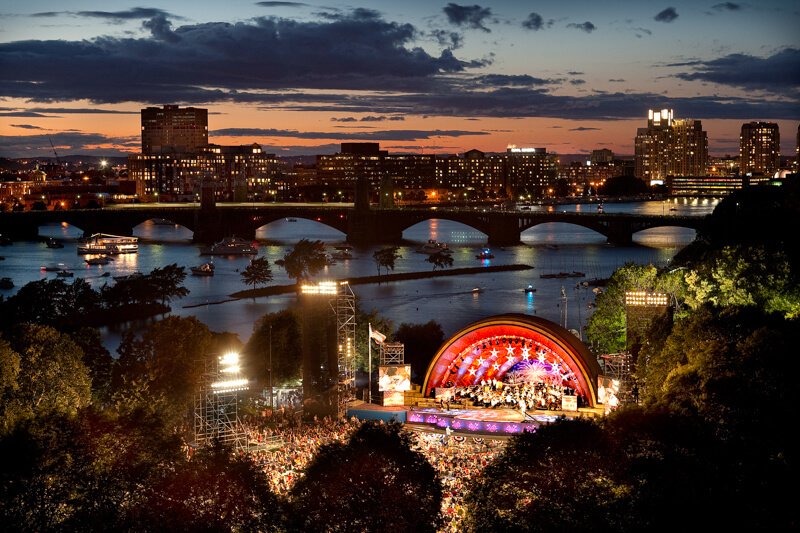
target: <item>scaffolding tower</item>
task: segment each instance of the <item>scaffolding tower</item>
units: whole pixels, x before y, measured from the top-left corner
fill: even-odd
[[[247,448],[247,438],[246,433],[238,417],[238,407],[239,393],[248,389],[248,381],[240,374],[238,354],[230,353],[207,361],[199,392],[195,398],[194,419],[194,444],[199,447],[208,445],[217,440],[239,451]]]
[[[404,364],[404,344],[393,342],[394,343],[385,342],[380,345],[380,365],[400,365]]]
[[[337,412],[339,417],[346,417],[347,404],[355,398],[355,344],[356,322],[356,301],[355,296],[348,282],[339,282],[335,297],[330,303],[336,315],[337,349],[338,375],[337,400]]]
[[[604,364],[604,374],[609,377],[619,382],[619,391],[618,396],[620,404],[633,403],[638,402],[638,393],[633,392],[635,383],[632,373],[633,368],[632,355],[628,352],[622,352],[623,353],[601,355]]]

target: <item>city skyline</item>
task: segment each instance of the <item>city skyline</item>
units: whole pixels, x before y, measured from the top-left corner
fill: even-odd
[[[402,7],[384,1],[354,4],[326,1],[325,6],[296,2],[195,3],[192,9],[174,1],[157,7],[138,7],[122,2],[85,2],[66,8],[50,0],[3,7],[0,32],[0,157],[52,156],[51,140],[60,154],[123,155],[141,150],[139,114],[143,107],[177,104],[209,109],[209,142],[226,145],[257,143],[278,156],[337,152],[342,141],[373,141],[392,152],[461,153],[472,148],[501,153],[509,145],[546,147],[552,152],[572,155],[606,147],[621,155],[633,155],[636,129],[646,125],[648,109],[674,108],[675,118],[702,120],[712,155],[738,155],[741,124],[758,119],[777,123],[782,131],[781,155],[794,155],[800,107],[800,45],[794,31],[800,16],[793,2],[686,2],[644,3],[540,2],[528,7],[501,0],[476,4],[405,2]]]

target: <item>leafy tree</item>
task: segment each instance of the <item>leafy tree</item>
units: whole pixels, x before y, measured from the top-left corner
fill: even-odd
[[[767,312],[780,312],[788,318],[800,316],[800,287],[792,275],[791,265],[786,255],[782,252],[768,252],[764,246],[726,247],[712,252],[693,269],[688,270],[686,274],[687,290],[687,303],[691,308],[695,309],[709,302],[718,307],[755,305]]]
[[[420,452],[413,450],[409,436],[396,424],[384,425],[368,421],[354,432],[347,443],[334,443],[323,446],[306,470],[305,475],[294,486],[289,497],[291,529],[298,531],[365,531],[372,532],[397,531],[434,532],[439,524],[442,487],[434,469]]]
[[[466,497],[467,516],[465,523],[467,531],[612,531],[618,509],[633,488],[617,480],[610,442],[597,423],[584,419],[562,420],[540,428],[535,434],[525,433],[515,437],[501,456],[484,470]]]
[[[270,490],[266,476],[248,457],[235,455],[231,449],[219,443],[194,454],[191,460],[180,464],[162,480],[154,485],[151,495],[142,510],[140,521],[154,530],[177,531],[278,531],[282,521],[282,513],[277,499]]]
[[[301,370],[302,352],[300,340],[300,323],[296,312],[291,310],[285,310],[264,315],[255,323],[253,333],[243,351],[247,359],[249,371],[248,375],[259,378],[259,382],[265,385],[269,382],[269,355],[272,351],[273,386],[289,383],[296,383],[301,376]]]
[[[65,332],[81,327],[101,312],[101,302],[99,294],[82,278],[77,278],[70,285],[61,279],[35,281],[24,285],[16,294],[0,304],[0,321],[7,329],[16,324],[27,322],[53,326]]]
[[[149,275],[145,276],[145,281],[152,287],[152,291],[160,298],[162,304],[165,305],[174,298],[180,298],[189,294],[189,290],[182,286],[187,274],[184,267],[174,263],[165,267],[153,269]]]
[[[285,255],[281,264],[289,277],[295,279],[297,283],[308,279],[324,268],[327,264],[327,259],[325,253],[324,243],[318,240],[312,241],[305,239],[301,239],[290,252]]]
[[[449,251],[438,251],[437,253],[431,254],[427,257],[426,261],[432,264],[434,272],[438,268],[445,268],[452,267],[453,263],[453,259]]]
[[[83,362],[83,352],[67,335],[60,333],[51,327],[31,324],[21,324],[14,329],[11,338],[10,347],[19,357],[19,371],[16,376],[16,385],[6,384],[6,391],[13,389],[6,399],[6,424],[9,428],[17,421],[51,412],[64,413],[75,413],[79,408],[89,405],[91,397],[91,382],[88,371]],[[7,376],[13,375],[13,356],[5,355],[6,360],[11,360],[12,372],[4,371]]]
[[[394,270],[396,260],[403,257],[399,252],[399,246],[392,246],[390,247],[384,248],[373,253],[373,258],[376,264],[378,274],[379,276],[383,267],[388,275],[389,270]]]
[[[618,176],[608,179],[599,189],[599,194],[606,196],[622,196],[639,194],[643,194],[649,192],[649,188],[646,182],[638,178],[631,176]]]
[[[185,318],[171,316],[147,326],[139,338],[131,334],[125,337],[118,350],[120,356],[115,365],[112,374],[112,386],[114,393],[114,403],[119,407],[135,408],[140,406],[161,411],[167,420],[175,422],[184,416],[205,370],[206,360],[210,357],[213,337],[207,326],[193,317]],[[138,401],[139,397],[144,401],[141,405]]]
[[[18,388],[18,378],[20,371],[20,356],[11,347],[7,341],[0,337],[0,436],[9,430],[14,420],[14,410],[11,403]]]
[[[249,265],[241,273],[242,280],[245,284],[250,285],[255,289],[257,285],[265,285],[273,279],[273,275],[267,258],[264,257],[252,259]]]
[[[683,280],[683,271],[678,269],[660,273],[654,265],[644,265],[626,264],[614,272],[605,289],[596,299],[597,308],[588,321],[587,334],[595,353],[616,353],[626,349],[626,330],[624,296],[626,291],[652,291],[669,293],[672,297],[680,301],[685,291]]]
[[[386,335],[389,337],[394,328],[392,321],[380,315],[377,310],[373,309],[368,312],[363,311],[360,305],[360,301],[357,301],[356,318],[356,322],[359,326],[356,329],[356,368],[363,371],[367,371],[369,367],[369,349],[368,345],[369,339],[368,329],[367,325],[371,324],[372,328]],[[374,372],[377,372],[379,360],[379,350],[373,347],[372,352],[373,357],[372,366]]]
[[[95,328],[83,328],[70,335],[72,339],[81,349],[83,353],[83,361],[88,370],[92,385],[93,403],[103,405],[108,402],[110,395],[111,375],[114,359],[102,343],[102,339],[99,330]]]
[[[428,366],[436,352],[444,342],[444,333],[440,324],[432,320],[424,324],[414,324],[402,323],[395,334],[393,339],[405,345],[405,362],[411,365],[412,379],[420,380],[424,376]]]

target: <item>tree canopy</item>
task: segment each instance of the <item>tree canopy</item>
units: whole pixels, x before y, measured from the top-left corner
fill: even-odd
[[[291,529],[298,531],[362,531],[373,532],[398,531],[435,532],[438,524],[443,488],[434,469],[420,452],[413,450],[410,439],[397,424],[384,425],[368,421],[354,432],[347,443],[334,443],[323,446],[307,468],[304,476],[293,487],[289,498]]]
[[[373,253],[373,258],[376,264],[378,275],[381,273],[381,268],[385,269],[387,275],[390,270],[394,271],[396,260],[402,258],[402,256],[399,252],[399,246],[392,246],[378,250]]]
[[[454,261],[448,249],[447,251],[439,251],[435,253],[431,254],[427,257],[426,261],[432,264],[434,272],[438,268],[444,269],[452,266]]]
[[[298,282],[308,279],[324,268],[327,264],[324,243],[319,240],[312,241],[305,239],[301,239],[293,248],[290,252],[285,255],[281,264],[289,277],[294,279]]]
[[[242,282],[250,286],[251,284],[255,290],[257,285],[265,285],[273,279],[273,276],[268,259],[265,257],[258,257],[251,260],[247,267],[241,272]]]

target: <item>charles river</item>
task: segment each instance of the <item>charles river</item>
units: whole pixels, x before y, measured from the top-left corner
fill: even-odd
[[[476,259],[487,239],[483,234],[467,226],[450,221],[433,219],[406,229],[394,272],[426,271],[432,268],[416,250],[430,238],[448,244],[453,253],[454,268],[482,265],[525,264],[533,266],[534,270],[466,275],[358,286],[353,288],[363,310],[374,309],[396,324],[438,321],[448,336],[474,320],[501,313],[528,313],[560,323],[562,286],[567,296],[568,328],[583,332],[594,297],[590,287],[577,286],[579,281],[607,277],[626,262],[664,266],[679,250],[694,239],[695,231],[677,227],[654,228],[634,235],[634,246],[617,247],[606,244],[604,236],[578,226],[558,223],[543,224],[523,232],[521,245],[491,249],[496,258],[483,261]],[[97,289],[114,279],[100,276],[108,270],[112,276],[143,272],[173,263],[190,268],[211,259],[200,255],[200,245],[191,243],[191,231],[179,226],[157,224],[148,221],[136,227],[133,233],[141,239],[139,253],[119,256],[107,266],[87,266],[76,252],[77,239],[83,231],[65,224],[40,227],[40,236],[59,238],[65,245],[63,249],[50,249],[42,242],[18,242],[0,249],[0,277],[12,277],[15,289],[1,291],[7,297],[30,281],[56,277],[56,273],[42,271],[42,266],[62,264]],[[191,291],[185,298],[172,302],[173,314],[196,317],[215,331],[231,331],[245,341],[251,336],[254,322],[264,314],[290,307],[297,297],[293,294],[229,301],[229,294],[246,288],[239,277],[251,257],[213,257],[216,274],[212,277],[187,276],[185,286]],[[258,230],[259,256],[266,256],[272,265],[274,284],[288,284],[292,282],[274,261],[283,257],[300,238],[323,240],[331,252],[335,246],[344,244],[344,233],[310,220],[278,220]],[[711,213],[718,200],[682,198],[670,200],[604,204],[605,213],[701,215]],[[352,259],[338,261],[316,276],[315,280],[342,279],[378,273],[371,254],[382,246],[354,247]],[[106,346],[114,353],[124,330],[138,324],[128,324],[103,332]],[[552,209],[571,211],[596,212],[596,204],[533,207],[533,211]],[[587,278],[541,279],[541,274],[576,271],[584,272]],[[526,294],[525,289],[530,283],[538,290],[533,294]]]

